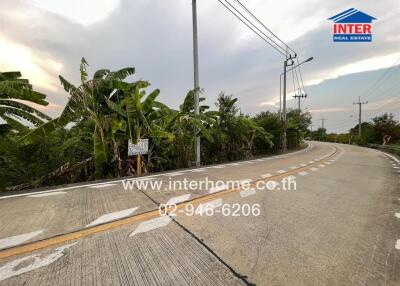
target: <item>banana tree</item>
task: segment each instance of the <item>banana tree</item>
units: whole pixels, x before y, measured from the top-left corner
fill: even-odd
[[[133,83],[117,82],[114,83],[115,90],[110,97],[106,99],[109,107],[113,110],[117,116],[113,118],[113,134],[121,133],[125,134],[134,144],[143,138],[163,138],[169,140],[174,138],[173,134],[162,129],[160,123],[164,120],[165,116],[172,112],[169,108],[156,100],[160,93],[158,88],[146,96],[145,90],[150,84],[145,81],[138,81]],[[137,157],[137,173],[140,174],[142,166],[142,158],[139,154]]]
[[[93,138],[93,154],[95,166],[95,175],[97,179],[106,176],[109,170],[110,162],[112,159],[110,149],[113,143],[112,132],[112,122],[114,113],[109,107],[107,103],[107,98],[115,88],[115,83],[122,82],[127,77],[135,73],[135,69],[130,67],[115,71],[111,71],[107,69],[102,69],[95,72],[93,78],[89,80],[87,70],[88,63],[83,57],[80,66],[80,70],[81,84],[77,87],[69,82],[64,77],[59,76],[63,88],[71,95],[60,117],[52,120],[42,125],[21,138],[20,140],[25,141],[34,140],[38,137],[48,134],[58,127],[63,127],[71,122],[76,122],[80,120],[89,120],[94,123]]]
[[[23,79],[20,72],[0,72],[0,118],[6,122],[9,130],[14,130],[20,132],[25,132],[29,130],[25,123],[28,122],[36,127],[51,119],[50,117],[27,104],[29,103],[35,103],[44,106],[48,105],[48,101],[45,101],[46,95],[33,90],[31,85],[27,79]]]
[[[183,103],[178,110],[173,112],[167,121],[169,121],[166,127],[167,130],[175,135],[175,156],[178,161],[177,164],[180,167],[186,167],[191,166],[194,159],[194,145],[195,143],[194,138],[199,136],[211,142],[214,141],[208,129],[215,123],[217,112],[211,111],[207,111],[210,106],[202,105],[199,106],[200,113],[195,115],[194,104],[195,94],[194,90],[190,90],[186,95]],[[205,97],[199,97],[199,103],[205,101]]]

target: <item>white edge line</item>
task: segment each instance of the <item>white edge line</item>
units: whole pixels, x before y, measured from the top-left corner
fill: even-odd
[[[129,180],[133,180],[148,179],[166,175],[169,173],[164,173],[160,174],[156,174],[148,176],[128,179],[128,178],[124,179],[114,180],[106,182],[100,183],[85,184],[83,185],[67,187],[63,188],[59,188],[51,190],[37,192],[33,192],[13,195],[4,196],[0,197],[0,200],[18,197],[41,194],[49,193],[53,192],[57,192],[65,190],[69,190],[82,188],[86,187],[102,185],[105,184],[116,183]],[[293,155],[298,153],[302,153],[311,149],[315,146],[310,142],[306,148],[302,150],[297,151],[286,154],[287,155]],[[281,158],[282,155],[277,155],[275,156],[267,157],[264,159],[269,160],[274,159]],[[185,170],[183,171],[179,171],[182,172],[186,172],[190,170]],[[176,173],[176,171],[175,171],[171,173]],[[205,167],[203,168],[207,168],[209,167]]]

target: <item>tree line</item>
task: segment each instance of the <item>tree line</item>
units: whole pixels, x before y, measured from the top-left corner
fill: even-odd
[[[394,115],[390,113],[384,113],[371,119],[370,121],[361,123],[361,136],[359,136],[359,124],[356,125],[346,133],[327,133],[325,129],[320,128],[317,130],[308,132],[307,136],[314,140],[350,144],[356,144],[362,146],[368,146],[369,144],[390,145],[400,146],[400,122],[394,119]]]
[[[201,158],[203,164],[210,164],[247,159],[257,156],[279,152],[282,132],[284,125],[278,114],[273,112],[262,112],[254,117],[242,114],[237,105],[237,98],[222,92],[218,95],[214,110],[204,104],[205,97],[200,96],[200,114],[196,115],[194,111],[195,90],[189,90],[178,109],[173,109],[158,100],[160,89],[151,90],[149,81],[127,79],[135,74],[135,68],[129,67],[114,71],[107,69],[99,69],[90,78],[87,71],[88,63],[83,57],[80,64],[80,84],[75,85],[59,75],[60,82],[70,98],[60,116],[53,119],[29,105],[31,103],[47,106],[46,95],[35,91],[27,79],[23,79],[20,72],[0,72],[0,160],[0,190],[14,190],[100,179],[136,175],[136,158],[128,155],[128,139],[134,143],[143,138],[149,138],[149,153],[142,156],[144,172],[155,172],[190,167],[194,166],[195,147],[194,140],[199,135],[202,143]],[[295,109],[288,112],[287,138],[289,148],[299,148],[311,122],[311,115]]]

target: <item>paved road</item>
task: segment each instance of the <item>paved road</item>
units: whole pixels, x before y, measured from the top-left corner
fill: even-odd
[[[134,181],[115,181],[60,188],[41,192],[0,197],[0,285],[243,285],[252,283],[258,285],[400,285],[399,263],[400,253],[400,161],[369,149],[344,145],[312,142],[306,150],[285,155],[157,175]],[[185,177],[192,181],[241,181],[241,188],[200,186],[190,189],[186,186],[176,186],[170,190],[158,189],[149,182],[161,182],[165,187],[171,181],[183,181]],[[159,205],[167,202],[179,204],[166,209],[171,216],[158,216]],[[274,189],[262,188],[257,182],[278,181]],[[291,183],[292,189],[285,189],[282,179]],[[124,189],[128,182],[132,188]]]

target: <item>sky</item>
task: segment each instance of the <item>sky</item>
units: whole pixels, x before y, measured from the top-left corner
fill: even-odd
[[[58,80],[58,75],[62,75],[75,84],[79,85],[79,65],[81,57],[85,57],[90,64],[89,73],[101,68],[118,69],[125,67],[136,67],[135,79],[144,79],[150,81],[153,89],[160,88],[162,93],[159,99],[173,108],[177,108],[193,85],[192,31],[191,0],[2,0],[0,12],[0,71],[18,70],[33,83],[34,88],[47,94],[48,107],[34,106],[53,117],[59,115],[68,99]],[[321,126],[321,118],[326,118],[325,126],[329,132],[344,132],[355,125],[358,117],[357,105],[352,104],[360,98],[368,103],[363,106],[363,120],[368,120],[384,112],[393,112],[398,118],[400,107],[400,36],[397,30],[400,25],[400,5],[398,0],[363,1],[345,1],[299,0],[294,1],[242,0],[245,5],[270,29],[297,52],[300,62],[312,56],[314,60],[302,65],[302,74],[307,95],[302,107],[313,114],[313,129]],[[242,113],[253,115],[262,111],[276,111],[279,107],[279,76],[283,69],[284,57],[259,38],[225,9],[217,0],[200,0],[198,4],[198,22],[200,85],[209,105],[213,106],[220,91],[236,96]],[[333,23],[326,19],[350,8],[356,8],[378,19],[372,23],[373,42],[369,43],[332,43]],[[288,80],[288,107],[295,107],[293,81],[289,73]]]

